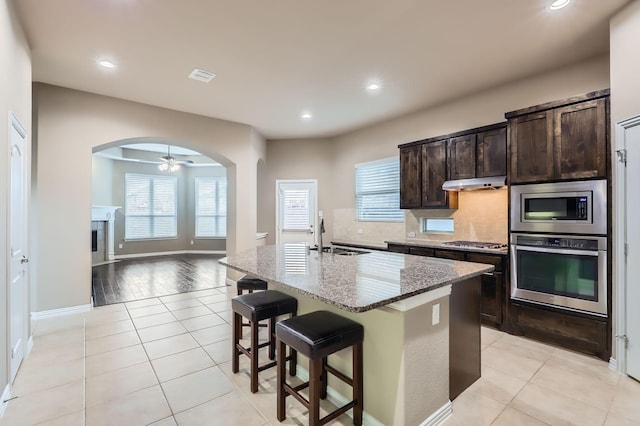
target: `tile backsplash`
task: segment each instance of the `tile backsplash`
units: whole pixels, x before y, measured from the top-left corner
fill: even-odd
[[[333,226],[333,238],[340,241],[365,242],[381,244],[386,240],[401,241],[407,239],[444,240],[466,240],[487,241],[499,243],[507,243],[508,237],[508,191],[506,187],[496,190],[487,190],[465,191],[459,193],[459,209],[406,210],[404,223],[358,222],[354,220],[355,216],[354,209],[334,209]],[[454,233],[420,233],[420,226],[419,222],[421,217],[436,218],[454,218]],[[415,233],[415,237],[408,237],[409,233]]]
[[[496,190],[487,190],[465,191],[460,192],[458,200],[459,208],[454,210],[412,210],[405,213],[405,238],[409,232],[416,232],[416,239],[443,240],[461,240],[486,241],[500,243],[507,243],[508,237],[508,191],[506,187]],[[419,217],[438,218],[452,218],[454,222],[454,234],[430,233],[420,233]]]

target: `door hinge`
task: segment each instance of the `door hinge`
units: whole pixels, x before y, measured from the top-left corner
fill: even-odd
[[[624,243],[624,255],[627,256],[628,254],[628,244],[626,243]]]
[[[626,166],[627,162],[627,153],[626,149],[619,149],[621,150],[616,150],[616,153],[618,157],[618,161],[622,163]]]
[[[627,336],[625,335],[616,335],[616,338],[621,339],[624,341],[625,349],[628,347],[628,342],[629,340]]]

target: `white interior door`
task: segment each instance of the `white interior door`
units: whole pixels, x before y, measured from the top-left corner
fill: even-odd
[[[9,326],[10,330],[9,335],[10,340],[9,344],[10,382],[13,381],[27,350],[27,281],[28,260],[26,252],[26,218],[27,214],[26,193],[27,188],[26,183],[26,132],[14,116],[10,115],[9,121],[10,133],[10,215],[9,219],[10,231],[10,253],[10,281],[8,298],[10,305]]]
[[[625,207],[625,242],[627,246],[626,271],[624,279],[626,286],[626,296],[625,300],[626,306],[626,326],[627,348],[626,352],[627,374],[640,380],[640,312],[638,308],[640,301],[640,223],[638,216],[640,209],[640,117],[634,124],[624,130],[624,140],[626,153],[627,165],[624,169]],[[624,255],[619,261],[624,261]]]
[[[303,242],[312,245],[316,243],[317,213],[317,180],[276,180],[276,196],[277,200],[276,205],[276,244],[293,243],[299,243]]]

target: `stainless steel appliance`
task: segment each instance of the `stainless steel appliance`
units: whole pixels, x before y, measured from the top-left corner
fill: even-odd
[[[522,232],[551,232],[561,234],[568,233],[598,235],[607,235],[607,185],[606,180],[590,180],[588,181],[578,181],[536,184],[518,185],[511,186],[511,231]]]
[[[525,234],[512,233],[510,237],[511,257],[511,298],[515,299],[592,313],[602,316],[607,316],[607,242],[605,237],[591,236],[559,235]]]

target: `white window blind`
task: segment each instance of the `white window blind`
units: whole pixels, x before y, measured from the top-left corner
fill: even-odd
[[[196,237],[226,237],[227,211],[227,186],[226,177],[197,177],[195,181],[196,205],[195,213],[196,225]]]
[[[282,222],[282,230],[289,231],[298,231],[310,229],[310,192],[308,189],[284,189],[282,192],[283,207]]]
[[[140,239],[165,238],[175,238],[177,234],[177,178],[173,176],[143,175],[126,173],[125,178],[125,238],[129,240]]]
[[[399,159],[395,158],[356,165],[355,174],[356,220],[361,221],[402,222],[404,218],[404,212],[400,208],[400,172]]]

